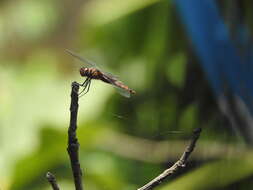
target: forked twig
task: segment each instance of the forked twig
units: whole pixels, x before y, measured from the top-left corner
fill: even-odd
[[[195,147],[197,141],[199,137],[201,132],[201,128],[198,128],[194,130],[192,139],[188,146],[186,148],[181,157],[174,165],[167,169],[162,173],[158,176],[142,187],[137,190],[150,190],[154,188],[164,181],[167,177],[173,174],[179,170],[181,168],[185,167],[187,161],[190,155],[193,151]]]
[[[55,177],[52,173],[48,172],[47,171],[46,177],[48,181],[51,185],[53,190],[60,190],[59,186],[58,185]]]
[[[79,85],[77,82],[73,82],[72,85],[71,98],[70,113],[70,123],[68,131],[68,145],[67,150],[70,158],[72,171],[74,179],[75,187],[76,190],[83,190],[82,179],[82,173],[80,165],[78,153],[79,149],[79,144],[78,140],[76,136],[77,124],[78,104],[78,97]]]

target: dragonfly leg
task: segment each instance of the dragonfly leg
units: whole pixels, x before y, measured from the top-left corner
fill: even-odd
[[[88,85],[86,84],[89,79],[89,77],[87,77],[85,81],[81,84],[79,84],[80,86],[85,87]]]
[[[86,86],[88,86],[86,91],[83,95],[89,92],[90,87],[91,83],[91,78],[88,82],[88,85]]]
[[[85,90],[86,89],[89,82],[88,77],[84,82],[83,84],[78,84],[83,87],[82,91],[77,95],[81,96],[79,95],[82,94]]]
[[[84,87],[84,88],[80,94],[79,92],[79,97],[81,97],[89,92],[91,81],[91,79],[87,80],[87,81]]]

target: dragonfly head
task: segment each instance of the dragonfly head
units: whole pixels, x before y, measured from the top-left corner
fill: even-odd
[[[80,69],[80,75],[84,77],[87,76],[85,77],[89,76],[90,73],[88,68],[83,67],[81,68]]]

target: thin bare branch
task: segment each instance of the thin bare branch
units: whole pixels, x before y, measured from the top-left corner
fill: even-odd
[[[78,98],[79,84],[75,82],[72,83],[71,99],[70,114],[71,112],[70,119],[70,123],[68,131],[68,146],[67,150],[70,158],[73,176],[74,177],[75,189],[78,190],[83,190],[82,179],[82,173],[79,160],[79,152],[78,154],[79,148],[79,144],[78,140],[76,136],[77,124],[78,106]]]
[[[193,151],[195,147],[197,141],[199,137],[201,132],[201,128],[198,128],[194,130],[192,139],[188,146],[187,146],[180,159],[171,167],[167,169],[161,174],[142,187],[137,190],[150,190],[154,188],[160,184],[169,176],[173,174],[179,170],[181,168],[185,167],[187,161],[190,155]]]

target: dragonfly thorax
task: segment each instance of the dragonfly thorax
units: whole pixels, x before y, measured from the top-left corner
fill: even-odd
[[[99,73],[97,69],[93,68],[89,68],[83,67],[81,68],[80,69],[80,75],[84,77],[95,78],[97,78],[98,74]]]

